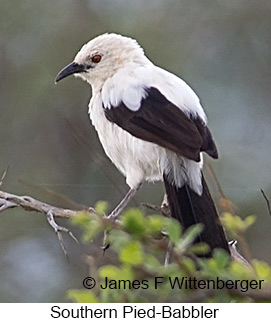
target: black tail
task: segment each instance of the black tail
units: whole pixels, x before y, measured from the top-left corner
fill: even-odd
[[[206,242],[212,251],[216,248],[221,248],[229,252],[229,249],[224,230],[221,224],[213,201],[203,175],[202,176],[202,184],[203,190],[202,195],[199,195],[192,190],[188,185],[178,188],[170,183],[164,175],[164,181],[169,205],[171,212],[171,216],[179,221],[185,229],[194,224],[201,223],[204,225],[204,229],[198,238],[198,242]]]

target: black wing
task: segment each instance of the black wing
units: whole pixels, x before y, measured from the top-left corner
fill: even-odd
[[[152,86],[151,88],[147,90],[148,95],[141,103],[141,107],[136,111],[132,111],[121,102],[117,107],[106,108],[105,113],[106,117],[109,121],[113,122],[134,136],[143,140],[151,142],[168,149],[187,158],[198,162],[200,159],[200,152],[204,151],[214,158],[218,158],[217,149],[211,134],[208,128],[200,117],[194,118],[190,118],[174,104],[167,100],[165,96],[161,94],[161,92]]]

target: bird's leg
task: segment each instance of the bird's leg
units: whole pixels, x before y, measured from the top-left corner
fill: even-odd
[[[140,184],[135,188],[130,188],[130,189],[123,199],[121,201],[115,208],[108,216],[108,220],[109,219],[113,222],[117,219],[127,205],[130,201],[135,195],[138,190],[141,186],[141,184]],[[104,252],[109,246],[109,244],[107,240],[107,230],[105,230],[104,233],[103,245],[101,248]]]
[[[130,189],[123,199],[121,201],[116,207],[109,215],[108,218],[114,221],[118,218],[121,213],[130,201],[135,195],[139,188],[140,188],[141,184],[136,188],[130,188]]]

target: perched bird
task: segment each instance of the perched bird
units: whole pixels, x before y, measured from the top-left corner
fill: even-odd
[[[56,78],[56,82],[72,74],[80,77],[92,86],[92,97],[89,104],[89,114],[105,152],[118,169],[123,173],[130,188],[126,196],[109,216],[115,220],[140,187],[144,181],[164,181],[166,191],[171,212],[171,216],[179,221],[185,229],[196,223],[202,223],[205,227],[198,240],[207,243],[212,251],[215,248],[222,248],[229,252],[228,244],[215,207],[202,173],[203,162],[202,157],[202,151],[214,158],[218,158],[217,149],[207,124],[206,116],[197,95],[183,80],[171,73],[153,64],[145,55],[143,50],[136,40],[112,33],[100,35],[84,45],[75,57],[74,61],[59,72]]]

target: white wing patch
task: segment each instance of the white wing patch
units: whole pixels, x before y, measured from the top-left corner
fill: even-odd
[[[146,97],[147,94],[146,91],[143,86],[139,86],[135,87],[130,87],[126,90],[123,93],[122,97],[122,101],[125,105],[128,108],[133,111],[137,111],[140,108],[142,99]]]
[[[179,108],[190,117],[191,115],[198,116],[206,123],[206,116],[200,102],[199,98],[191,88],[184,81],[173,74],[162,69],[152,64],[142,65],[132,63],[126,65],[126,67],[119,70],[109,79],[105,82],[102,91],[102,99],[104,107],[109,109],[112,107],[117,107],[122,101],[131,111],[137,111],[140,107],[142,99],[146,97],[147,94],[146,89],[153,87],[157,88],[167,99]]]
[[[102,92],[102,99],[104,107],[108,109],[112,107],[117,107],[122,101],[126,106],[126,107],[133,111],[136,111],[140,108],[142,99],[144,99],[147,94],[145,88],[144,79],[143,81],[134,74],[132,66],[127,67],[120,70],[111,78],[106,81],[103,87]]]

